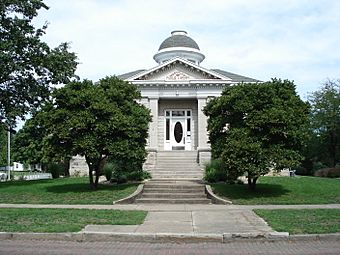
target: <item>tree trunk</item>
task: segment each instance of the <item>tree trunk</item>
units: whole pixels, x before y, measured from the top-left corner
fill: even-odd
[[[67,157],[64,159],[65,175],[65,177],[70,177],[70,170],[69,172],[70,168],[70,162],[71,158]]]
[[[91,159],[86,156],[85,157],[86,161],[89,168],[89,179],[90,185],[93,190],[96,190],[97,188],[97,186],[94,181],[93,177],[93,173],[95,166],[92,161]]]
[[[259,177],[253,177],[255,178],[249,177],[248,178],[248,188],[252,191],[254,191],[256,187],[256,182],[258,178]]]
[[[93,190],[97,190],[98,186],[99,178],[101,176],[102,170],[106,162],[107,156],[102,156],[99,158],[95,159],[91,159],[85,156],[89,169],[89,178],[91,187]],[[93,176],[93,171],[95,174],[95,176]]]

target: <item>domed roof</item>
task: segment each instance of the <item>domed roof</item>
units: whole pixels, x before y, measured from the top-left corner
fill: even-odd
[[[193,48],[199,50],[200,50],[198,45],[193,39],[188,36],[186,31],[178,30],[171,32],[171,36],[164,40],[161,44],[159,48],[159,50],[166,49],[164,48],[181,47]]]

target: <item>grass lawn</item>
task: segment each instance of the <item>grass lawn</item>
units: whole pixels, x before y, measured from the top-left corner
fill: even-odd
[[[24,181],[2,182],[0,184],[0,203],[9,203],[16,204],[20,203],[25,204],[112,204],[113,201],[123,198],[133,193],[137,189],[137,184],[128,184],[108,186],[104,185],[99,185],[97,191],[93,191],[90,187],[88,178],[65,178],[61,179],[32,181]]]
[[[228,184],[211,184],[214,192],[220,196],[230,199],[235,204],[331,204],[340,203],[340,179],[334,179],[314,177],[260,177],[255,191],[251,191],[248,189],[248,185]]]
[[[269,210],[263,210],[258,209],[254,210],[256,214],[265,219],[270,226],[275,230],[281,232],[288,232],[291,234],[312,234],[333,233],[340,232],[340,209],[291,209]]]
[[[0,208],[0,232],[38,232],[42,233],[47,232],[77,232],[84,228],[87,225],[92,224],[101,225],[105,224],[112,225],[131,225],[142,224],[146,216],[147,212],[141,211],[130,211],[108,210],[73,209],[6,209]]]

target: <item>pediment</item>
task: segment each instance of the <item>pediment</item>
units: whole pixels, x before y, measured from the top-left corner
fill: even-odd
[[[215,72],[201,67],[183,59],[179,58],[174,59],[153,68],[145,71],[134,76],[129,79],[129,81],[164,81],[169,82],[197,80],[231,80],[230,78],[221,75]]]

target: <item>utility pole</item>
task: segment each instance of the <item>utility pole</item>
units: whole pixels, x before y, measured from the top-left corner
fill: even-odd
[[[11,146],[10,148],[11,144],[10,145],[11,141],[11,132],[10,134],[11,128],[9,124],[8,129],[8,144],[7,142],[8,148],[7,158],[8,174],[8,181],[10,181],[11,167],[11,154],[10,150]]]

